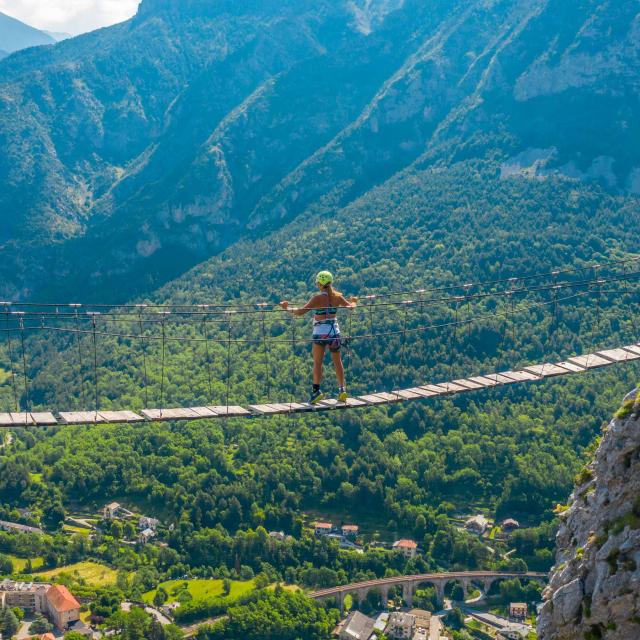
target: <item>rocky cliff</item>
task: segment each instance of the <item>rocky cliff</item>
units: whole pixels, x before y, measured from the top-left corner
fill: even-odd
[[[538,622],[540,640],[632,640],[640,637],[640,396],[636,391],[625,399],[625,404],[605,430],[592,462],[580,474],[568,507],[561,515],[561,524],[557,537],[557,557]]]

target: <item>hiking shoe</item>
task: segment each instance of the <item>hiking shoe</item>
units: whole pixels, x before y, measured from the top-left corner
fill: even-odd
[[[325,398],[325,394],[321,391],[320,390],[316,392],[313,392],[309,400],[309,404],[314,405],[318,404],[321,401]]]
[[[346,403],[348,396],[346,390],[347,389],[342,388],[339,390],[338,401],[342,403]]]

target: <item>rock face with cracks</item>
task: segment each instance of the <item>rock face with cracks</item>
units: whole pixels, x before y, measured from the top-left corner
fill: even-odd
[[[543,595],[545,600],[538,619],[538,632],[541,640],[632,640],[640,637],[640,396],[636,390],[626,398],[623,406],[605,430],[592,462],[580,473],[568,507],[561,515],[561,524],[557,536],[556,564],[552,570],[549,585]]]

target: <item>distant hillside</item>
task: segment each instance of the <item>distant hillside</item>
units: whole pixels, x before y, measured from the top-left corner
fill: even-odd
[[[519,173],[539,178],[557,171],[578,181],[595,180],[616,193],[640,191],[640,108],[638,93],[637,1],[543,0],[359,2],[331,0],[229,2],[143,0],[138,15],[127,22],[64,42],[49,51],[32,50],[13,56],[0,67],[0,141],[5,152],[0,160],[0,243],[5,257],[0,266],[0,296],[117,299],[152,290],[243,237],[261,235],[320,205],[328,216],[407,167],[445,166],[459,160],[490,157],[499,161],[503,177]]]
[[[6,55],[19,50],[40,45],[56,43],[56,39],[44,32],[34,28],[18,20],[0,12],[0,43],[2,50]]]
[[[45,30],[44,33],[48,35],[53,38],[56,42],[59,42],[68,39],[72,37],[71,34],[70,34],[63,32],[54,32]]]

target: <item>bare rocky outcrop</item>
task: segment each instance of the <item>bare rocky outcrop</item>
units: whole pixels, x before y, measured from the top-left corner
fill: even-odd
[[[636,390],[625,399],[625,403],[605,431],[592,462],[581,473],[567,509],[561,515],[561,524],[557,537],[556,564],[551,573],[549,585],[543,594],[545,599],[538,621],[538,632],[540,640],[632,640],[640,637],[640,401]]]

